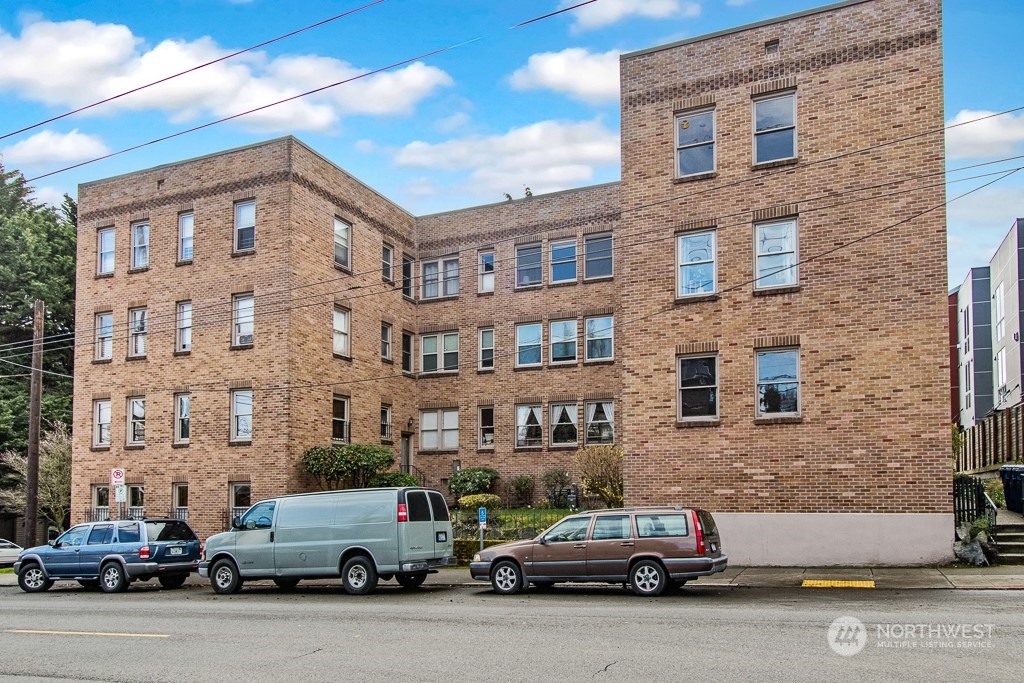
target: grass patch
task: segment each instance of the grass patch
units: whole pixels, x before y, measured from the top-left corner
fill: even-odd
[[[13,567],[9,567],[5,568],[0,568],[0,574],[13,574],[14,572]]]

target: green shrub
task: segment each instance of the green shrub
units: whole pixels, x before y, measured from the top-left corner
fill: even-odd
[[[482,507],[487,509],[488,513],[500,509],[502,502],[500,496],[493,494],[472,494],[459,498],[459,507],[466,510],[473,510]]]
[[[529,505],[533,502],[534,489],[535,485],[533,476],[528,475],[519,475],[506,485],[507,498],[509,498],[513,507],[525,507]]]
[[[460,470],[452,475],[449,480],[449,488],[453,496],[458,499],[468,495],[493,492],[495,484],[499,478],[498,472],[492,468],[484,467],[474,467]]]
[[[349,483],[354,488],[367,488],[375,475],[390,468],[394,463],[394,455],[390,449],[378,444],[353,444],[310,447],[304,453],[301,463],[304,470],[313,475],[320,487],[327,490],[340,488],[343,483]]]
[[[398,472],[386,472],[375,475],[371,480],[371,487],[390,487],[419,486],[419,481],[412,475],[408,473]]]
[[[542,476],[545,496],[548,502],[551,507],[562,508],[568,507],[567,498],[568,490],[571,480],[569,473],[563,469],[554,468],[545,471]]]
[[[1004,489],[1000,478],[993,478],[985,481],[984,486],[986,492],[996,506],[1001,509],[1006,509]]]

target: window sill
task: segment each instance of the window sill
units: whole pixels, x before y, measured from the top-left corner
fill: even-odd
[[[677,184],[704,180],[718,178],[718,171],[709,171],[707,172],[700,173],[674,178],[673,183]]]
[[[391,358],[381,357],[381,362],[389,365],[393,365],[395,361]]]
[[[381,441],[381,444],[393,445],[394,441],[392,438],[386,438],[382,437],[380,441]]]
[[[386,284],[390,285],[393,287],[395,286],[395,282],[393,278],[385,277],[387,276],[382,276],[382,282]]]
[[[421,303],[436,302],[457,300],[459,297],[458,293],[454,295],[450,295],[434,297],[421,297],[419,301]]]
[[[551,444],[549,447],[550,450],[558,450],[579,449],[579,442],[571,444]]]
[[[238,345],[232,344],[228,349],[234,351],[240,350],[244,350],[251,349],[254,347],[254,344],[246,344]]]
[[[477,453],[487,455],[492,455],[495,451],[495,447],[477,447]]]
[[[353,274],[350,266],[343,265],[333,261],[333,267],[337,270],[343,272],[347,274]]]
[[[193,259],[182,259],[177,261],[176,260],[175,266],[185,266],[192,265],[193,263]]]
[[[494,373],[494,368],[478,368],[477,373],[480,374],[490,374]]]
[[[111,449],[110,445],[94,445],[90,447],[90,452],[103,452],[110,451]]]
[[[453,371],[423,371],[419,374],[418,378],[441,377],[445,377],[458,376],[459,372],[457,369]]]
[[[716,427],[720,425],[720,420],[717,418],[708,418],[704,419],[677,420],[675,424],[676,428],[682,429],[689,428],[701,428]]]
[[[797,424],[802,423],[802,416],[798,415],[788,415],[790,416],[766,417],[756,417],[754,421],[754,425]]]
[[[113,361],[110,357],[105,359],[96,359],[92,360],[92,364],[97,365],[105,364],[109,364]]]
[[[571,286],[574,286],[578,284],[578,279],[572,279],[574,280],[569,280],[549,283],[548,287],[551,288]]]
[[[751,170],[756,171],[782,167],[795,165],[799,163],[799,157],[794,157],[792,158],[776,160],[757,163],[752,164]]]
[[[242,250],[236,250],[231,252],[231,257],[235,258],[248,256],[257,254],[255,248],[250,249]]]
[[[136,356],[126,356],[125,360],[126,362],[141,361],[145,361],[147,357],[146,355],[140,355]]]
[[[579,361],[578,359],[568,361],[550,361],[548,365],[549,368],[571,368],[578,367]]]
[[[420,449],[417,453],[431,455],[456,454],[459,454],[459,449],[445,449],[429,450]]]
[[[610,275],[606,275],[590,277],[584,277],[584,283],[597,282],[605,281],[609,281],[614,279],[614,274]]]
[[[514,372],[531,371],[543,370],[544,369],[542,364],[538,365],[522,366],[515,366],[513,369]]]
[[[94,276],[94,279],[100,279],[113,278],[115,274],[114,272],[111,272],[107,273],[99,273]]]
[[[414,297],[407,294],[403,293],[403,299],[411,303],[416,304],[417,302]]]
[[[544,450],[544,446],[515,446],[513,450],[516,452],[541,452]]]
[[[128,275],[133,274],[145,272],[149,270],[149,266],[143,266],[145,267],[134,268],[130,268],[127,272]]]
[[[127,444],[124,446],[124,450],[129,451],[137,450],[141,450],[145,448],[145,444]]]
[[[190,442],[175,442],[171,444],[172,449],[176,449],[187,448],[190,446]]]
[[[717,301],[720,297],[718,293],[709,293],[709,294],[678,296],[675,299],[675,304],[680,305],[703,302],[713,301]]]
[[[478,297],[487,297],[495,295],[493,290],[491,291],[478,291],[477,294]]]
[[[250,439],[248,440],[228,440],[228,447],[251,446],[253,441]]]
[[[756,289],[753,290],[753,296],[769,296],[777,294],[783,294],[799,292],[801,289],[801,285],[797,284],[795,285],[789,285],[772,288]]]
[[[537,284],[521,285],[517,285],[514,289],[515,292],[534,290],[539,290],[543,288],[543,283],[535,283]]]
[[[188,356],[192,353],[190,349],[188,350],[178,351],[174,351],[172,355],[175,357]]]
[[[616,361],[613,359],[596,359],[592,360],[585,360],[583,364],[586,366],[609,365],[613,365]]]

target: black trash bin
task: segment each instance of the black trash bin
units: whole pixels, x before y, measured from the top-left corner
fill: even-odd
[[[1001,467],[999,471],[1003,485],[1006,508],[1019,514],[1024,514],[1024,496],[1022,496],[1024,485],[1024,466],[1016,465],[1007,465]]]

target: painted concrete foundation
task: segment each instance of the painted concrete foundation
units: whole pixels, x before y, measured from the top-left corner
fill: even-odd
[[[907,566],[946,563],[953,560],[952,546],[954,531],[953,514],[803,514],[715,513],[725,551],[732,566]]]

